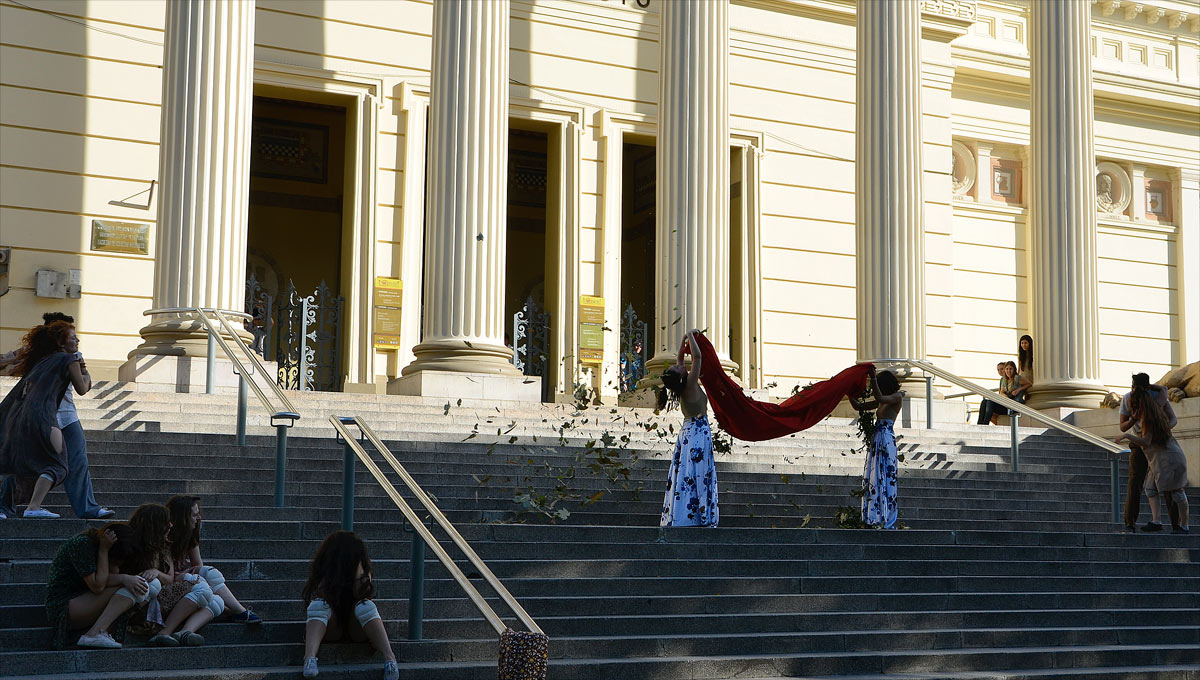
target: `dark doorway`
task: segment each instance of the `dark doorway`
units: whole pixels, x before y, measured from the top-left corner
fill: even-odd
[[[622,321],[621,392],[633,389],[644,374],[645,361],[653,356],[655,347],[655,289],[657,280],[655,255],[656,235],[656,151],[654,146],[626,142],[623,146],[621,237],[621,299]]]

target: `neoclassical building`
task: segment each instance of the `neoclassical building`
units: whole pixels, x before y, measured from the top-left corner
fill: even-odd
[[[90,365],[102,376],[187,386],[203,371],[205,336],[192,318],[146,311],[199,306],[248,313],[246,333],[292,387],[489,398],[566,399],[582,384],[611,400],[673,357],[683,330],[702,328],[743,384],[781,396],[860,359],[918,357],[991,385],[996,361],[1015,358],[1018,336],[1030,334],[1036,343],[1036,406],[1089,408],[1139,370],[1157,375],[1200,358],[1200,20],[1195,3],[1173,0],[447,0],[0,0],[0,248],[8,249],[0,303],[0,345],[11,347],[45,310],[73,312]]]

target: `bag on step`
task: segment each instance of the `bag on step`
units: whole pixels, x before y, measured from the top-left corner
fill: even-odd
[[[499,658],[499,680],[545,680],[547,672],[548,646],[548,636],[542,633],[518,631],[508,628],[500,635]]]

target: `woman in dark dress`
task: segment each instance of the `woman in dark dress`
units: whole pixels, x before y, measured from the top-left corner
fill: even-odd
[[[55,649],[63,649],[70,643],[72,630],[86,630],[76,643],[81,647],[106,648],[120,648],[131,612],[136,605],[145,603],[158,594],[160,587],[159,581],[148,581],[139,574],[131,573],[140,559],[138,543],[132,530],[124,523],[112,523],[103,527],[89,529],[67,540],[57,553],[51,565],[45,604],[48,621],[53,631],[53,644]]]
[[[83,374],[77,353],[78,341],[72,325],[61,320],[33,328],[23,339],[24,352],[16,373],[23,377],[0,404],[0,473],[11,474],[16,478],[18,499],[30,498],[23,517],[58,518],[56,514],[42,508],[41,503],[48,492],[67,478],[67,466],[63,435],[58,425],[57,412],[68,385],[74,384],[81,392],[85,391],[88,380]]]

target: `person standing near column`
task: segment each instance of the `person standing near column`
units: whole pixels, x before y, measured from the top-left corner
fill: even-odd
[[[115,512],[100,505],[95,497],[87,459],[86,440],[74,402],[73,393],[86,394],[92,388],[92,381],[81,353],[77,334],[73,333],[67,351],[72,352],[77,356],[83,384],[72,383],[66,390],[60,403],[57,415],[58,426],[62,433],[66,452],[68,469],[64,489],[74,512],[80,519],[103,519],[113,517]],[[14,478],[8,477],[0,488],[0,519],[12,513]],[[73,325],[74,317],[58,312],[43,314],[45,324],[62,321]],[[19,349],[9,354],[21,354]]]
[[[1187,485],[1187,461],[1182,449],[1170,431],[1177,421],[1173,411],[1162,408],[1149,388],[1147,379],[1136,382],[1129,398],[1131,412],[1140,430],[1139,435],[1124,431],[1114,439],[1118,443],[1124,440],[1141,448],[1147,461],[1147,479],[1144,489],[1151,498],[1151,509],[1157,511],[1156,495],[1161,493],[1175,504],[1176,512],[1172,519],[1174,533],[1189,533],[1189,504],[1184,489]],[[1155,531],[1162,529],[1161,523],[1156,522]]]
[[[1131,390],[1121,398],[1119,413],[1120,420],[1119,425],[1121,432],[1133,431],[1136,436],[1142,436],[1141,420],[1132,405],[1136,394],[1148,392],[1156,405],[1164,411],[1169,427],[1174,428],[1177,418],[1167,396],[1166,389],[1160,386],[1150,384],[1148,374],[1139,373],[1132,376]],[[1129,478],[1124,517],[1125,531],[1132,533],[1136,531],[1136,523],[1140,514],[1141,494],[1146,481],[1148,470],[1148,462],[1142,446],[1130,439]],[[1159,512],[1157,496],[1147,496],[1151,508],[1152,520],[1143,527],[1144,531],[1152,532],[1161,530],[1163,526],[1159,520]],[[1173,526],[1178,526],[1177,512],[1172,500],[1167,497],[1168,511]]]

